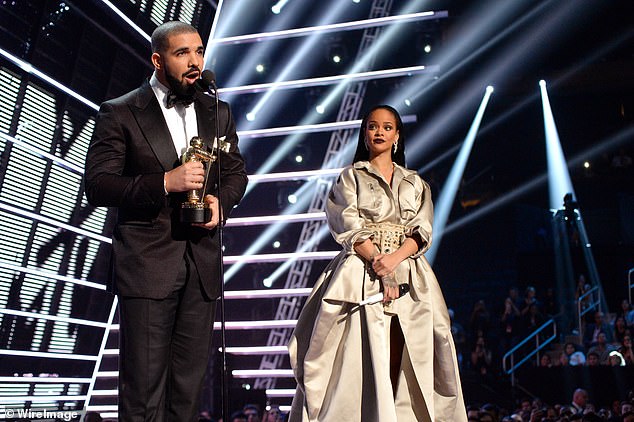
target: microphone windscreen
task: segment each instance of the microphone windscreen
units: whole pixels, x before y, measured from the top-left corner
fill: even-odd
[[[215,83],[215,75],[213,71],[209,70],[204,70],[201,75],[201,80],[204,85],[209,86],[210,86]]]
[[[407,293],[409,292],[410,288],[409,284],[399,284],[399,297],[401,297]]]

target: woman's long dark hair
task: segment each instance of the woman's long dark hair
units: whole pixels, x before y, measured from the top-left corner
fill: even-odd
[[[354,158],[353,163],[360,161],[369,161],[369,151],[365,143],[365,131],[368,119],[371,113],[379,109],[384,109],[392,113],[396,121],[396,128],[399,134],[398,145],[396,154],[392,148],[392,159],[395,163],[405,167],[405,154],[404,156],[405,141],[404,126],[401,117],[396,109],[388,105],[377,105],[368,111],[363,118],[359,132],[358,143]]]

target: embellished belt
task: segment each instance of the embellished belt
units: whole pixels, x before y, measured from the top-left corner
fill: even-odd
[[[371,236],[372,243],[376,246],[380,253],[387,254],[394,252],[400,247],[405,239],[405,226],[391,223],[371,223],[366,225],[366,228],[372,232],[372,238]]]

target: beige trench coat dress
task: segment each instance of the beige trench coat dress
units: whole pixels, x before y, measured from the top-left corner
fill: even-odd
[[[429,264],[423,255],[431,243],[433,208],[429,186],[415,172],[395,164],[391,187],[370,163],[362,161],[344,169],[330,192],[326,208],[329,227],[336,241],[343,246],[343,251],[333,259],[318,279],[302,311],[289,344],[290,359],[298,385],[289,418],[289,422],[306,421],[380,422],[435,421],[458,422],[467,421],[453,340],[450,331],[450,320],[441,290]],[[424,242],[423,248],[400,264],[396,271],[397,283],[409,283],[410,292],[386,306],[380,302],[362,307],[356,306],[365,298],[380,292],[381,284],[364,260],[354,252],[353,244],[372,238],[373,232],[368,226],[377,223],[390,223],[404,226],[405,236],[417,233]],[[395,398],[390,380],[388,327],[392,316],[398,317],[405,341],[397,389]]]

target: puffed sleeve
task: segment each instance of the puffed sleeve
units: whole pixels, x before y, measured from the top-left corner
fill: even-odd
[[[355,174],[356,170],[351,166],[344,169],[331,189],[325,208],[328,224],[331,232],[336,242],[340,244],[349,253],[355,253],[354,248],[354,244],[358,242],[362,242],[371,237],[371,231],[365,228],[365,224],[359,213],[357,197],[357,179]]]
[[[399,186],[398,196],[401,214],[401,217],[405,223],[406,229],[405,235],[409,237],[418,236],[422,243],[421,248],[411,257],[416,258],[420,256],[430,248],[432,240],[433,210],[433,205],[430,186],[416,174],[406,176]]]

